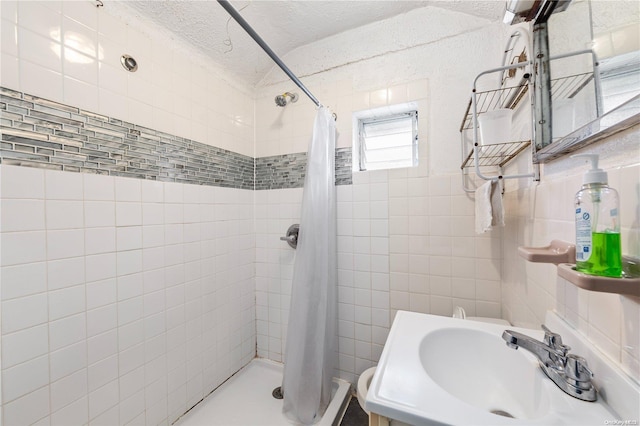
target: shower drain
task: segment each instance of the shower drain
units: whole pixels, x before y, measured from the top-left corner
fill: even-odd
[[[272,392],[272,396],[276,399],[283,399],[283,393],[281,387],[276,387]]]
[[[511,414],[505,411],[501,410],[491,410],[490,413],[501,416],[511,418],[515,418]]]

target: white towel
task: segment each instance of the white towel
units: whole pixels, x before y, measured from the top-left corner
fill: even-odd
[[[496,226],[504,226],[504,212],[500,187],[499,182],[495,180],[486,182],[475,191],[475,223],[476,233],[481,234],[490,230]]]

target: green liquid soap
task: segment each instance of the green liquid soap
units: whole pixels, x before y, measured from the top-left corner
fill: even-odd
[[[611,277],[622,277],[621,244],[620,233],[594,232],[592,235],[592,253],[587,261],[579,261],[575,264],[577,270],[586,274]]]

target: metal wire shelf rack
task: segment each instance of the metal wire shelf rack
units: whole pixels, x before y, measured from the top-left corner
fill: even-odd
[[[489,145],[485,145],[478,147],[479,150],[478,167],[495,166],[502,167],[524,150],[532,143],[529,139],[525,141],[518,141]],[[475,163],[473,159],[474,150],[471,150],[468,154],[461,166],[462,169],[475,167]]]
[[[506,108],[515,109],[528,92],[528,81],[529,75],[525,74],[519,85],[492,90],[476,92],[476,108],[478,116],[488,111],[500,108]],[[497,166],[502,167],[530,145],[531,141],[516,141],[493,145],[479,146],[478,167]],[[595,79],[593,72],[587,72],[551,79],[551,92],[554,100],[573,98],[579,92]],[[470,99],[459,131],[473,130],[473,122],[472,100]],[[474,151],[472,146],[462,162],[461,169],[474,167]]]

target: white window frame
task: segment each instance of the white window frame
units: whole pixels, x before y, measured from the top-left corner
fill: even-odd
[[[354,153],[357,153],[357,159],[354,163],[354,171],[385,170],[407,167],[414,167],[418,165],[418,111],[414,104],[404,105],[404,108],[397,108],[402,106],[384,108],[383,111],[377,110],[372,110],[354,114]],[[409,166],[403,165],[394,166],[388,162],[384,167],[374,168],[367,167],[366,160],[366,147],[364,139],[364,127],[368,124],[401,119],[402,118],[411,117],[412,133],[412,157]],[[398,109],[404,109],[399,112]]]

